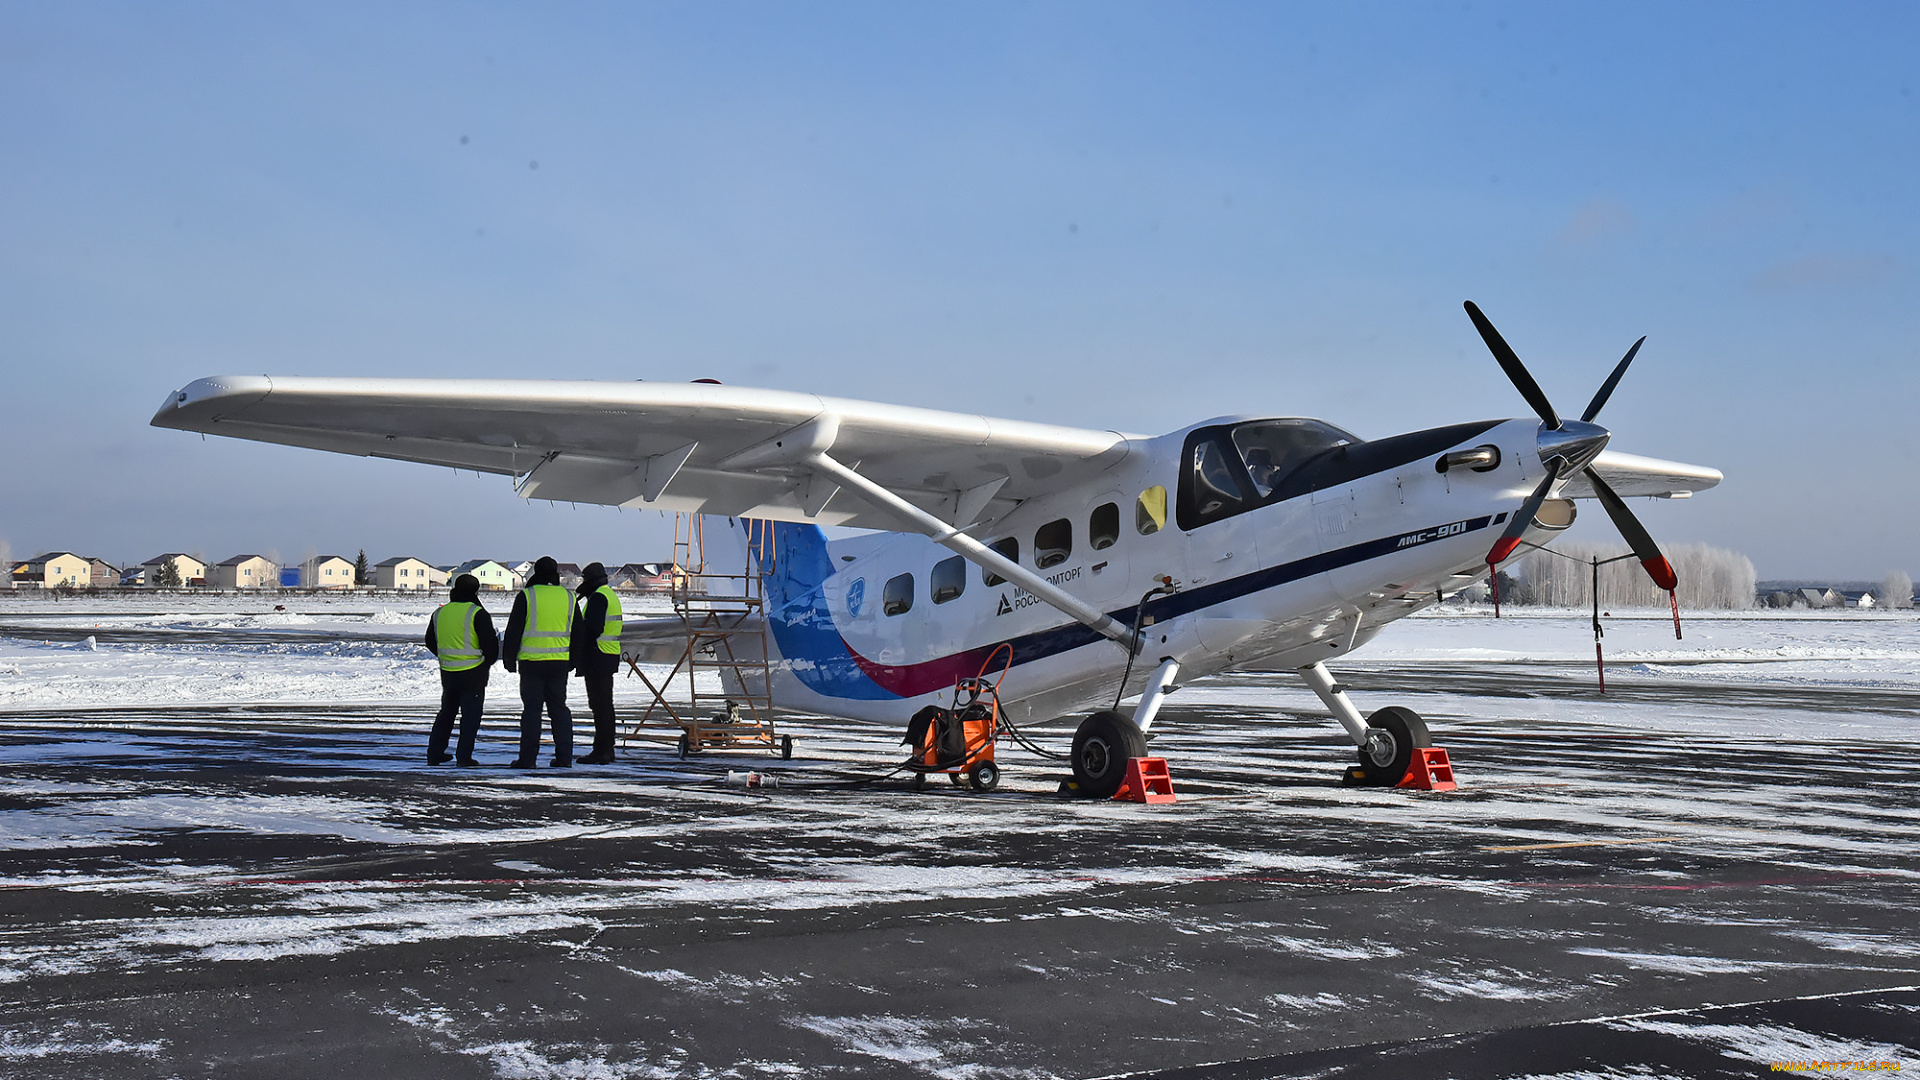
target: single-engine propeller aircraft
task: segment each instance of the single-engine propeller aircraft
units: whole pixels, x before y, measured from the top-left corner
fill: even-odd
[[[1596,498],[1658,586],[1675,589],[1674,570],[1623,500],[1628,496],[1683,497],[1719,483],[1719,470],[1613,452],[1596,419],[1642,344],[1636,341],[1576,420],[1563,418],[1489,320],[1469,301],[1466,312],[1536,417],[1454,424],[1367,441],[1317,418],[1222,416],[1153,438],[719,384],[227,376],[199,379],[169,397],[154,426],[511,476],[521,497],[728,516],[760,559],[775,694],[783,707],[899,726],[993,664],[1004,719],[1018,726],[1081,714],[1070,759],[1083,793],[1112,795],[1174,684],[1255,662],[1297,670],[1355,743],[1365,782],[1396,785],[1430,735],[1419,715],[1397,706],[1362,715],[1326,667],[1397,620],[1484,579],[1521,546],[1537,544],[1573,524],[1576,498]],[[829,541],[822,525],[882,531]],[[1114,704],[1139,694],[1129,714]]]

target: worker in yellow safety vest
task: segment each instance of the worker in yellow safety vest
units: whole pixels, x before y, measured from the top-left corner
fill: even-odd
[[[491,665],[500,657],[500,647],[489,612],[478,602],[479,579],[470,574],[461,574],[453,580],[449,602],[438,607],[429,620],[423,644],[438,657],[442,688],[441,703],[429,736],[428,763],[436,766],[455,759],[460,766],[478,765],[472,754],[482,714]],[[456,755],[448,755],[447,747],[457,711],[461,722]]]
[[[607,572],[602,563],[594,562],[585,567],[578,593],[583,601],[583,610],[575,625],[571,654],[574,668],[584,682],[589,706],[594,720],[594,739],[592,751],[579,760],[586,764],[611,764],[615,759],[614,747],[616,727],[612,694],[613,680],[618,671],[621,657],[620,639],[623,623],[623,610],[619,597],[609,585]]]
[[[570,648],[576,612],[571,594],[560,583],[558,564],[549,556],[537,560],[527,585],[515,599],[502,642],[503,667],[519,675],[522,705],[520,753],[510,768],[536,768],[541,734],[541,714],[543,706],[551,723],[554,751],[551,766],[565,769],[573,764],[572,715],[566,703],[567,677],[571,669]]]

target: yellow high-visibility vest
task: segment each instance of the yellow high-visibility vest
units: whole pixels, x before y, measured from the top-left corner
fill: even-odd
[[[555,585],[531,585],[522,594],[526,599],[526,618],[517,657],[517,661],[567,661],[575,609],[572,597],[565,588]]]
[[[477,640],[476,623],[480,605],[468,602],[449,602],[438,608],[433,617],[438,658],[441,670],[450,672],[465,671],[481,666],[484,656]]]
[[[609,655],[619,655],[621,634],[623,627],[623,609],[619,598],[611,587],[603,584],[594,591],[605,597],[607,606],[604,624],[596,640],[600,652]]]

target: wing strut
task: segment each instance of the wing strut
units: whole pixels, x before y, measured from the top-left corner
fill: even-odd
[[[1134,647],[1133,635],[1128,627],[984,545],[955,526],[945,522],[831,457],[821,450],[807,457],[807,463],[861,493],[878,507],[893,511],[915,531],[1016,585],[1103,636],[1129,649]]]

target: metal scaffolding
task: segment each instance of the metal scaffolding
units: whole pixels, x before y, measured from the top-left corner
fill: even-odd
[[[775,729],[766,630],[764,585],[759,567],[772,563],[772,529],[752,530],[753,544],[738,571],[710,566],[705,544],[705,515],[679,513],[675,515],[674,566],[670,580],[673,609],[685,630],[685,643],[673,668],[656,684],[640,667],[636,657],[628,657],[629,676],[639,676],[654,698],[622,740],[663,739],[675,741],[682,756],[709,750],[757,749],[791,757],[792,736],[780,736]]]

